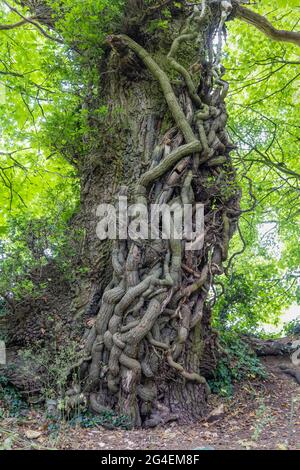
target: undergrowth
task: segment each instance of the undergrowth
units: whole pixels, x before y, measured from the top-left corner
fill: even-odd
[[[28,410],[28,406],[26,402],[22,398],[22,397],[13,386],[10,385],[5,377],[0,375],[0,419],[8,417],[19,417],[21,413]]]
[[[132,428],[132,424],[128,416],[110,411],[104,412],[98,415],[94,415],[89,411],[84,403],[71,409],[67,407],[64,399],[72,378],[75,384],[78,380],[79,370],[70,371],[70,364],[75,363],[78,359],[78,348],[75,342],[70,341],[62,347],[53,348],[51,352],[45,349],[39,348],[35,351],[29,349],[22,352],[23,364],[24,369],[27,370],[28,375],[31,371],[33,378],[39,369],[40,397],[43,404],[39,410],[44,416],[44,420],[47,425],[48,432],[54,435],[58,433],[67,426],[79,426],[83,428],[94,428],[99,426],[103,426],[109,429],[121,428],[127,430]],[[22,419],[22,411],[28,410],[28,405],[23,401],[21,396],[4,376],[0,376],[0,418],[14,417],[18,419]],[[37,369],[32,368],[34,364]]]
[[[71,425],[78,425],[83,428],[92,428],[96,427],[101,426],[112,429],[117,428],[128,430],[132,428],[132,424],[129,416],[123,414],[119,415],[112,411],[102,412],[100,415],[94,415],[89,412],[84,413],[71,419],[69,423]]]
[[[228,397],[232,396],[234,391],[234,384],[243,380],[265,379],[267,377],[267,373],[258,357],[251,351],[250,347],[241,340],[236,333],[228,331],[222,331],[220,338],[221,346],[223,347],[224,353],[218,364],[218,366],[213,379],[209,381],[209,384],[213,393]]]
[[[292,321],[285,325],[284,331],[287,336],[292,335],[300,335],[300,319],[296,319]]]

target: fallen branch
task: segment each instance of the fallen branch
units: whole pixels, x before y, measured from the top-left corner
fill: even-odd
[[[277,340],[269,339],[265,340],[252,336],[243,335],[244,339],[254,351],[256,355],[261,357],[266,356],[277,356],[290,354],[293,350],[293,341],[289,338],[284,338]]]

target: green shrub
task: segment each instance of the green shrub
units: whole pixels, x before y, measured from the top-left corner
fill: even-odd
[[[284,330],[284,331],[288,336],[291,335],[300,335],[300,319],[296,319],[292,321],[285,325]]]
[[[221,344],[224,350],[224,355],[218,364],[214,379],[210,381],[209,385],[210,385],[212,392],[224,396],[231,396],[233,393],[234,384],[239,381],[249,379],[247,380],[252,380],[256,378],[266,378],[266,372],[262,364],[256,355],[251,350],[248,345],[243,342],[237,334],[227,331],[223,331],[221,335]]]
[[[112,411],[102,412],[100,415],[94,415],[89,412],[84,413],[77,416],[70,421],[70,425],[79,425],[83,428],[93,428],[99,426],[104,426],[110,428],[119,428],[127,430],[131,429],[132,425],[130,419],[127,415],[119,415]]]
[[[25,365],[27,362],[28,368],[32,367],[29,365],[34,362],[38,366],[41,371],[39,375],[39,379],[41,383],[41,393],[45,401],[50,400],[62,400],[69,387],[69,383],[71,371],[71,365],[79,361],[79,354],[77,342],[71,340],[58,347],[54,344],[50,345],[47,349],[43,348],[38,348],[35,350],[28,349],[22,351],[22,355]],[[73,372],[73,379],[75,379],[79,371],[75,368]],[[30,373],[29,368],[27,373]]]
[[[18,417],[22,411],[26,411],[28,408],[28,406],[21,396],[14,387],[9,384],[5,376],[0,375],[0,419],[6,417]]]

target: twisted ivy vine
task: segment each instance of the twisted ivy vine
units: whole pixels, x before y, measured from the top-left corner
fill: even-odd
[[[193,252],[184,251],[187,240],[169,240],[116,242],[112,254],[114,276],[103,296],[97,319],[86,340],[83,367],[87,375],[83,389],[69,391],[69,403],[73,404],[87,395],[93,412],[101,413],[111,407],[120,409],[131,417],[135,426],[153,426],[163,421],[160,402],[164,400],[159,378],[179,380],[200,390],[205,397],[210,393],[206,379],[201,375],[197,359],[193,369],[187,353],[192,343],[199,341],[199,327],[204,317],[204,309],[214,277],[224,272],[223,262],[227,259],[229,242],[235,230],[239,214],[240,191],[234,185],[235,175],[229,156],[232,146],[225,128],[227,120],[225,101],[229,85],[223,80],[224,70],[221,64],[223,29],[232,7],[230,2],[224,1],[217,6],[203,1],[201,5],[194,6],[180,35],[175,38],[167,57],[168,64],[183,80],[183,91],[176,93],[168,75],[142,46],[126,35],[109,36],[108,41],[118,54],[134,53],[158,82],[176,126],[168,131],[154,151],[149,167],[137,183],[134,196],[135,202],[145,204],[185,204],[204,203],[206,231],[204,249]],[[200,77],[195,78],[177,59],[178,51],[186,42],[201,45],[209,51],[199,57]],[[171,151],[167,151],[166,141],[171,142]],[[173,419],[171,409],[169,414],[164,421]],[[196,357],[201,362],[201,354],[198,349]]]

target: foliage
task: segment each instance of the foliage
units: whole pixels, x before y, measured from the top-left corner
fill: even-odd
[[[290,322],[285,326],[284,330],[287,336],[294,335],[299,335],[300,337],[300,319],[297,319]]]
[[[209,381],[212,392],[225,396],[230,396],[233,394],[234,384],[243,380],[249,380],[266,378],[266,373],[260,361],[257,357],[235,332],[224,330],[221,336],[221,344],[224,350],[224,357],[219,361],[217,370],[214,379]]]
[[[267,256],[267,253],[260,249],[261,253],[249,258],[250,246],[245,254],[240,258],[231,274],[222,278],[224,294],[220,296],[214,310],[214,321],[216,326],[229,327],[241,332],[256,332],[263,323],[277,325],[281,314],[290,304],[292,295],[290,287],[290,280],[288,275],[281,271],[278,267],[277,261]]]
[[[260,437],[262,433],[265,429],[274,419],[272,415],[271,410],[268,406],[266,406],[263,400],[262,400],[256,413],[256,423],[255,428],[252,435],[252,440],[257,441]]]
[[[77,342],[66,340],[63,346],[57,346],[54,344],[46,348],[38,347],[34,350],[28,349],[21,352],[25,363],[27,362],[33,361],[40,370],[39,379],[41,383],[41,394],[45,401],[53,399],[59,401],[59,408],[64,416],[63,398],[69,386],[69,381],[71,377],[71,365],[77,363],[79,355]],[[78,374],[78,369],[75,369],[73,378],[76,379],[76,374]],[[31,373],[29,369],[27,373]]]
[[[0,419],[6,417],[18,417],[22,411],[26,411],[28,407],[26,403],[22,398],[20,394],[18,393],[14,387],[10,385],[7,379],[2,375],[0,375]]]
[[[227,102],[230,119],[229,130],[233,141],[237,143],[238,149],[234,156],[239,180],[243,191],[242,208],[244,212],[240,221],[240,232],[235,235],[231,248],[231,255],[241,253],[232,259],[227,278],[222,279],[226,292],[225,297],[220,298],[216,307],[216,317],[241,330],[252,330],[262,323],[277,323],[282,312],[290,305],[298,303],[299,280],[299,208],[298,204],[300,172],[298,153],[299,143],[299,60],[295,46],[272,41],[247,24],[237,21],[227,23],[229,28],[224,62],[227,70],[226,78],[231,84]],[[279,29],[290,29],[298,14],[296,2],[278,1],[274,3],[264,0],[250,8],[264,15]],[[222,290],[217,287],[219,295]]]
[[[50,116],[56,114],[58,109],[68,109],[68,113],[78,105],[79,98],[73,85],[79,81],[75,77],[76,73],[70,66],[70,62],[64,49],[40,36],[34,28],[28,26],[1,33],[0,38],[1,59],[0,84],[2,93],[0,105],[1,130],[0,145],[0,181],[1,185],[0,200],[0,234],[5,233],[8,217],[26,214],[29,219],[33,209],[36,216],[49,212],[54,208],[53,200],[63,202],[76,199],[75,180],[76,174],[74,170],[50,143],[51,131],[46,139],[44,128],[51,126]],[[0,10],[0,22],[9,23],[17,21],[16,15],[5,10]],[[56,126],[62,131],[65,126],[56,122]],[[70,93],[65,93],[67,87]]]
[[[0,319],[3,316],[5,316],[6,310],[6,305],[4,300],[2,299],[0,299]]]
[[[70,425],[78,425],[84,428],[93,428],[99,426],[103,426],[111,428],[119,428],[127,430],[131,429],[132,425],[129,417],[125,415],[119,415],[112,411],[108,411],[102,413],[98,415],[94,415],[88,412],[75,417],[70,421]]]
[[[27,296],[36,297],[41,295],[46,287],[49,279],[45,278],[44,269],[50,262],[54,263],[56,268],[61,274],[61,278],[71,282],[77,276],[79,267],[75,267],[79,244],[83,234],[81,230],[71,230],[67,222],[63,217],[68,218],[70,211],[65,210],[64,217],[60,214],[55,216],[55,212],[46,217],[33,217],[28,220],[27,214],[11,219],[8,225],[6,237],[0,243],[0,294],[7,299],[7,295],[16,301]]]
[[[63,16],[62,13],[61,2],[56,0],[47,0],[54,13],[54,18],[56,22],[56,26],[66,41],[79,49],[81,53],[85,50],[85,59],[91,59],[91,54],[97,54],[98,59],[102,51],[106,36],[111,33],[116,25],[122,18],[124,0],[114,0],[114,2],[107,0],[87,0],[83,2],[80,0],[64,0]]]

